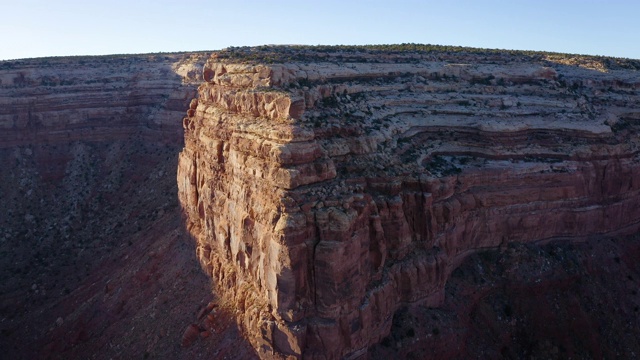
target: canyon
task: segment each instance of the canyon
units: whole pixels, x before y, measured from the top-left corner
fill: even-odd
[[[640,238],[638,126],[640,121],[640,60],[559,54],[411,45],[394,46],[267,46],[194,53],[29,59],[0,62],[1,231],[0,346],[15,358],[238,358],[242,359],[515,358],[635,358],[640,351],[639,320]]]
[[[0,62],[0,205],[0,348],[8,359],[86,359],[141,358],[204,359],[233,350],[241,355],[254,353],[240,336],[235,322],[220,312],[214,327],[220,332],[187,348],[181,347],[183,335],[192,323],[198,323],[198,313],[215,299],[209,279],[202,273],[194,254],[193,241],[183,225],[175,178],[177,156],[183,145],[182,117],[201,80],[202,66],[209,53],[187,53],[29,59]]]

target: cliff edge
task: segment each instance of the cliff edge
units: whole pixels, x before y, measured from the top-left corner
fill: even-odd
[[[640,120],[640,65],[638,61],[550,54],[438,48],[397,49],[390,47],[270,47],[229,49],[212,54],[203,68],[204,80],[184,119],[185,145],[178,162],[178,193],[190,232],[197,240],[197,257],[226,300],[238,309],[237,317],[261,357],[327,359],[364,357],[389,336],[394,322],[409,305],[436,309],[446,302],[445,289],[455,269],[481,251],[505,249],[521,244],[574,243],[637,233],[640,220],[640,168],[637,131]]]

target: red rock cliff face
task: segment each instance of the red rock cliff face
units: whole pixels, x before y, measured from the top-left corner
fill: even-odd
[[[555,239],[582,240],[595,236],[637,232],[639,218],[640,164],[638,154],[637,124],[640,119],[640,77],[634,63],[580,63],[569,66],[552,57],[497,54],[451,53],[389,53],[377,51],[331,52],[282,48],[275,55],[252,48],[244,53],[222,52],[210,58],[204,68],[204,79],[184,121],[185,147],[180,156],[177,176],[180,201],[187,216],[188,227],[198,241],[197,253],[203,267],[216,281],[228,301],[238,307],[238,318],[261,356],[320,359],[357,358],[389,334],[394,313],[406,304],[437,307],[443,303],[445,286],[451,274],[466,257],[482,249],[499,248],[511,243],[547,242]]]
[[[159,133],[151,137],[174,143],[181,142],[182,132],[176,119],[180,119],[189,101],[195,94],[195,87],[200,80],[205,53],[188,54],[134,55],[118,55],[98,57],[84,57],[28,59],[0,62],[0,147],[11,147],[28,144],[44,144],[67,143],[77,140],[121,140],[142,131],[146,135]]]

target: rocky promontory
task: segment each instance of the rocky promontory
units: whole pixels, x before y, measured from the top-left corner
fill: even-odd
[[[186,142],[178,163],[178,190],[190,233],[197,239],[199,260],[227,302],[237,309],[238,320],[259,355],[268,358],[350,359],[385,353],[378,345],[388,343],[397,319],[416,317],[418,309],[445,309],[453,272],[477,254],[545,244],[577,244],[637,234],[640,220],[640,167],[637,130],[640,119],[640,61],[555,54],[420,47],[405,49],[393,47],[291,47],[232,48],[212,54],[203,67],[204,80],[183,121]],[[623,264],[637,273],[632,258],[623,257]],[[476,356],[459,349],[447,356]],[[636,240],[629,240],[627,249],[637,252]],[[505,260],[517,272],[518,259]]]

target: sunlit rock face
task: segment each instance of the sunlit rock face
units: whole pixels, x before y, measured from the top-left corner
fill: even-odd
[[[486,249],[500,249],[515,243],[545,243],[557,240],[575,242],[598,236],[636,232],[640,218],[640,168],[637,131],[640,114],[640,65],[633,61],[552,55],[471,51],[397,51],[393,49],[280,47],[276,48],[231,49],[214,54],[203,67],[204,82],[183,121],[186,143],[178,161],[178,190],[188,227],[198,242],[197,254],[205,271],[213,277],[226,300],[238,309],[238,319],[261,357],[325,359],[362,357],[389,335],[395,313],[410,304],[436,308],[445,301],[445,287],[453,271],[471,254]]]

